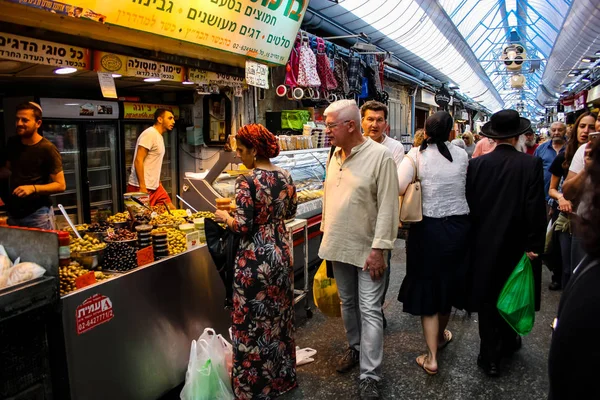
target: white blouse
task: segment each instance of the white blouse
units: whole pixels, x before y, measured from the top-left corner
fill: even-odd
[[[400,194],[403,194],[408,186],[412,181],[414,170],[413,163],[405,158],[410,157],[418,163],[418,170],[422,188],[423,215],[432,218],[441,218],[454,215],[469,215],[469,209],[466,199],[466,178],[468,163],[468,155],[463,149],[446,142],[449,151],[453,158],[453,162],[448,161],[439,151],[436,144],[429,144],[425,151],[419,153],[419,148],[411,149],[398,168]]]

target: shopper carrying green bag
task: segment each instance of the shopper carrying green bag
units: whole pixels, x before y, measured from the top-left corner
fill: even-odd
[[[534,277],[531,262],[525,253],[508,279],[498,299],[497,306],[499,313],[514,330],[521,336],[527,335],[531,330],[534,324],[535,318],[535,300]]]

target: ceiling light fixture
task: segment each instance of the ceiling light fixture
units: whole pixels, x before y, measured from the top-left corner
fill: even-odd
[[[161,81],[161,78],[145,78],[144,81],[147,82],[151,83],[153,82],[157,82]]]
[[[123,76],[120,74],[113,73],[112,76],[112,78],[120,78]]]
[[[188,80],[185,81],[183,81],[182,84],[187,85],[193,85],[196,83]]]
[[[595,55],[600,56],[600,50],[598,51],[597,52],[596,50]]]
[[[584,82],[589,82],[591,81],[589,77],[583,77],[581,80]]]
[[[588,63],[592,62],[592,59],[587,57],[583,57],[585,58],[582,58],[581,62]]]
[[[567,75],[570,77],[575,77],[577,74],[573,72],[572,72]]]
[[[62,67],[64,68],[59,68],[55,70],[54,71],[55,74],[62,75],[71,74],[77,72],[77,69],[73,67]]]

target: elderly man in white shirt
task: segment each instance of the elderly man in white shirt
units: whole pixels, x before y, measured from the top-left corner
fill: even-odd
[[[337,371],[343,373],[360,363],[360,389],[361,399],[379,399],[378,383],[381,379],[380,367],[383,359],[383,324],[381,304],[385,286],[385,274],[387,253],[392,249],[397,235],[399,186],[395,162],[386,147],[364,137],[360,132],[361,120],[359,109],[353,100],[341,100],[331,104],[325,111],[326,131],[336,149],[327,165],[321,230],[323,237],[319,253],[320,258],[332,261],[339,294],[342,304],[342,314],[349,347],[337,366]]]
[[[399,166],[405,154],[405,152],[403,144],[394,139],[389,137],[384,133],[389,126],[387,121],[388,113],[388,107],[384,104],[375,100],[371,100],[364,103],[360,109],[361,115],[361,126],[363,131],[363,135],[369,137],[376,142],[385,146],[391,153],[397,167]],[[382,299],[382,308],[384,304],[386,296],[388,290],[391,270],[391,250],[388,254],[388,267],[386,270],[384,293]],[[387,326],[387,321],[382,309],[383,324],[384,330]]]

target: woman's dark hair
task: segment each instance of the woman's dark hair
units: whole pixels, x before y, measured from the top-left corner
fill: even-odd
[[[427,118],[425,125],[425,134],[429,137],[420,145],[420,151],[424,151],[428,146],[428,144],[436,144],[441,155],[451,162],[453,161],[452,157],[445,143],[449,139],[453,126],[453,118],[448,112],[442,111],[438,111]]]
[[[587,178],[582,198],[585,202],[585,210],[578,222],[578,236],[582,238],[584,249],[591,257],[595,259],[600,257],[600,141],[597,140],[590,145],[592,146],[589,157],[592,165],[587,169]]]
[[[574,124],[569,137],[565,151],[565,160],[562,165],[563,169],[568,171],[573,158],[576,152],[580,145],[578,139],[578,127],[582,119],[589,116],[593,117],[595,119],[597,118],[596,114],[589,112],[583,112],[577,119]]]

